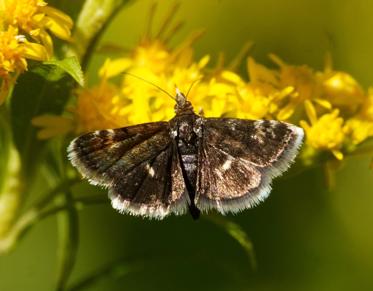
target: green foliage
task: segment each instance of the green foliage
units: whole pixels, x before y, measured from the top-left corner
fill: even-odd
[[[20,153],[24,172],[27,173],[34,173],[35,168],[38,164],[40,154],[44,148],[46,142],[37,139],[36,132],[36,128],[31,125],[31,119],[44,113],[49,113],[60,114],[62,111],[69,97],[73,85],[72,78],[63,70],[59,67],[50,65],[43,65],[37,66],[34,70],[22,75],[18,80],[17,85],[14,90],[11,102],[11,108],[10,112],[12,129],[15,145]]]
[[[55,60],[45,61],[44,64],[49,65],[55,66],[62,70],[64,72],[70,75],[80,86],[84,86],[84,76],[78,59],[74,56],[70,57],[68,57],[62,60]],[[47,76],[44,77],[48,77],[48,74]]]
[[[57,291],[65,290],[65,287],[73,269],[74,264],[76,259],[79,241],[79,223],[77,210],[76,210],[71,192],[67,190],[63,195],[58,198],[63,199],[66,206],[66,210],[58,214],[58,228],[59,232],[58,259]]]

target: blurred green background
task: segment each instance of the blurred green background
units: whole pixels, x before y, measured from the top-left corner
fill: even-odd
[[[245,253],[238,243],[217,227],[206,220],[193,221],[189,216],[169,218],[163,221],[150,221],[118,214],[112,209],[109,202],[105,205],[88,207],[80,213],[80,243],[77,261],[71,280],[72,282],[118,259],[128,258],[128,267],[115,271],[129,274],[113,279],[114,273],[88,289],[93,291],[124,290],[336,290],[373,290],[373,174],[367,157],[348,158],[336,177],[336,187],[332,192],[326,189],[321,168],[312,169],[292,178],[280,178],[275,181],[273,192],[267,201],[256,208],[231,217],[245,229],[254,245],[258,267],[256,271],[252,269]],[[349,72],[366,87],[373,84],[373,34],[373,1],[322,0],[248,0],[200,0],[181,1],[181,5],[176,19],[185,20],[186,24],[173,40],[173,44],[179,43],[190,31],[206,27],[206,34],[195,44],[197,58],[209,53],[215,58],[222,50],[229,60],[234,57],[246,41],[252,41],[256,44],[252,54],[259,62],[268,64],[267,53],[275,53],[291,64],[307,64],[317,69],[322,69],[325,52],[331,51],[335,68]],[[50,217],[34,227],[11,254],[0,257],[0,291],[53,290],[56,270],[56,217]],[[120,12],[108,29],[102,41],[120,44],[125,47],[134,47],[144,31],[151,1],[134,1]],[[97,54],[90,65],[88,82],[95,82],[97,71],[106,56]],[[159,24],[174,1],[160,1],[155,26]],[[97,189],[80,187],[74,190],[80,193],[89,193]]]

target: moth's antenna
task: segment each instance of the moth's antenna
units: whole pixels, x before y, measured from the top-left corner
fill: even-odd
[[[201,78],[200,78],[196,80],[192,82],[192,83],[189,88],[187,92],[186,97],[187,98],[193,86],[201,80]]]
[[[169,93],[165,90],[159,86],[143,78],[128,72],[123,72],[123,74],[128,75],[132,77],[136,78],[145,82],[150,85],[154,86],[155,87],[167,95],[172,99],[176,101],[176,98],[174,97]]]

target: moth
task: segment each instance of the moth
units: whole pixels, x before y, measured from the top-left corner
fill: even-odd
[[[112,206],[120,212],[143,217],[161,219],[171,214],[181,215],[189,211],[193,218],[198,218],[201,212],[207,212],[214,209],[222,214],[235,213],[254,206],[268,197],[271,190],[271,180],[285,171],[293,161],[302,143],[304,133],[301,128],[288,123],[272,120],[249,120],[230,118],[207,118],[195,113],[191,103],[187,99],[177,88],[176,93],[175,117],[167,122],[153,122],[115,129],[99,130],[85,134],[73,140],[68,148],[68,156],[72,164],[90,183],[108,188]]]

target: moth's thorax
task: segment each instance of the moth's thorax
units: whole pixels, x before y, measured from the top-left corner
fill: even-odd
[[[170,121],[171,135],[175,140],[178,150],[183,174],[186,184],[190,200],[193,201],[196,193],[196,187],[198,163],[198,154],[200,138],[200,135],[202,131],[202,126],[201,117],[193,113],[187,114],[178,114]]]
[[[201,136],[202,130],[202,118],[193,112],[189,113],[185,113],[180,115],[176,115],[170,122],[171,134],[172,137],[191,145]]]

